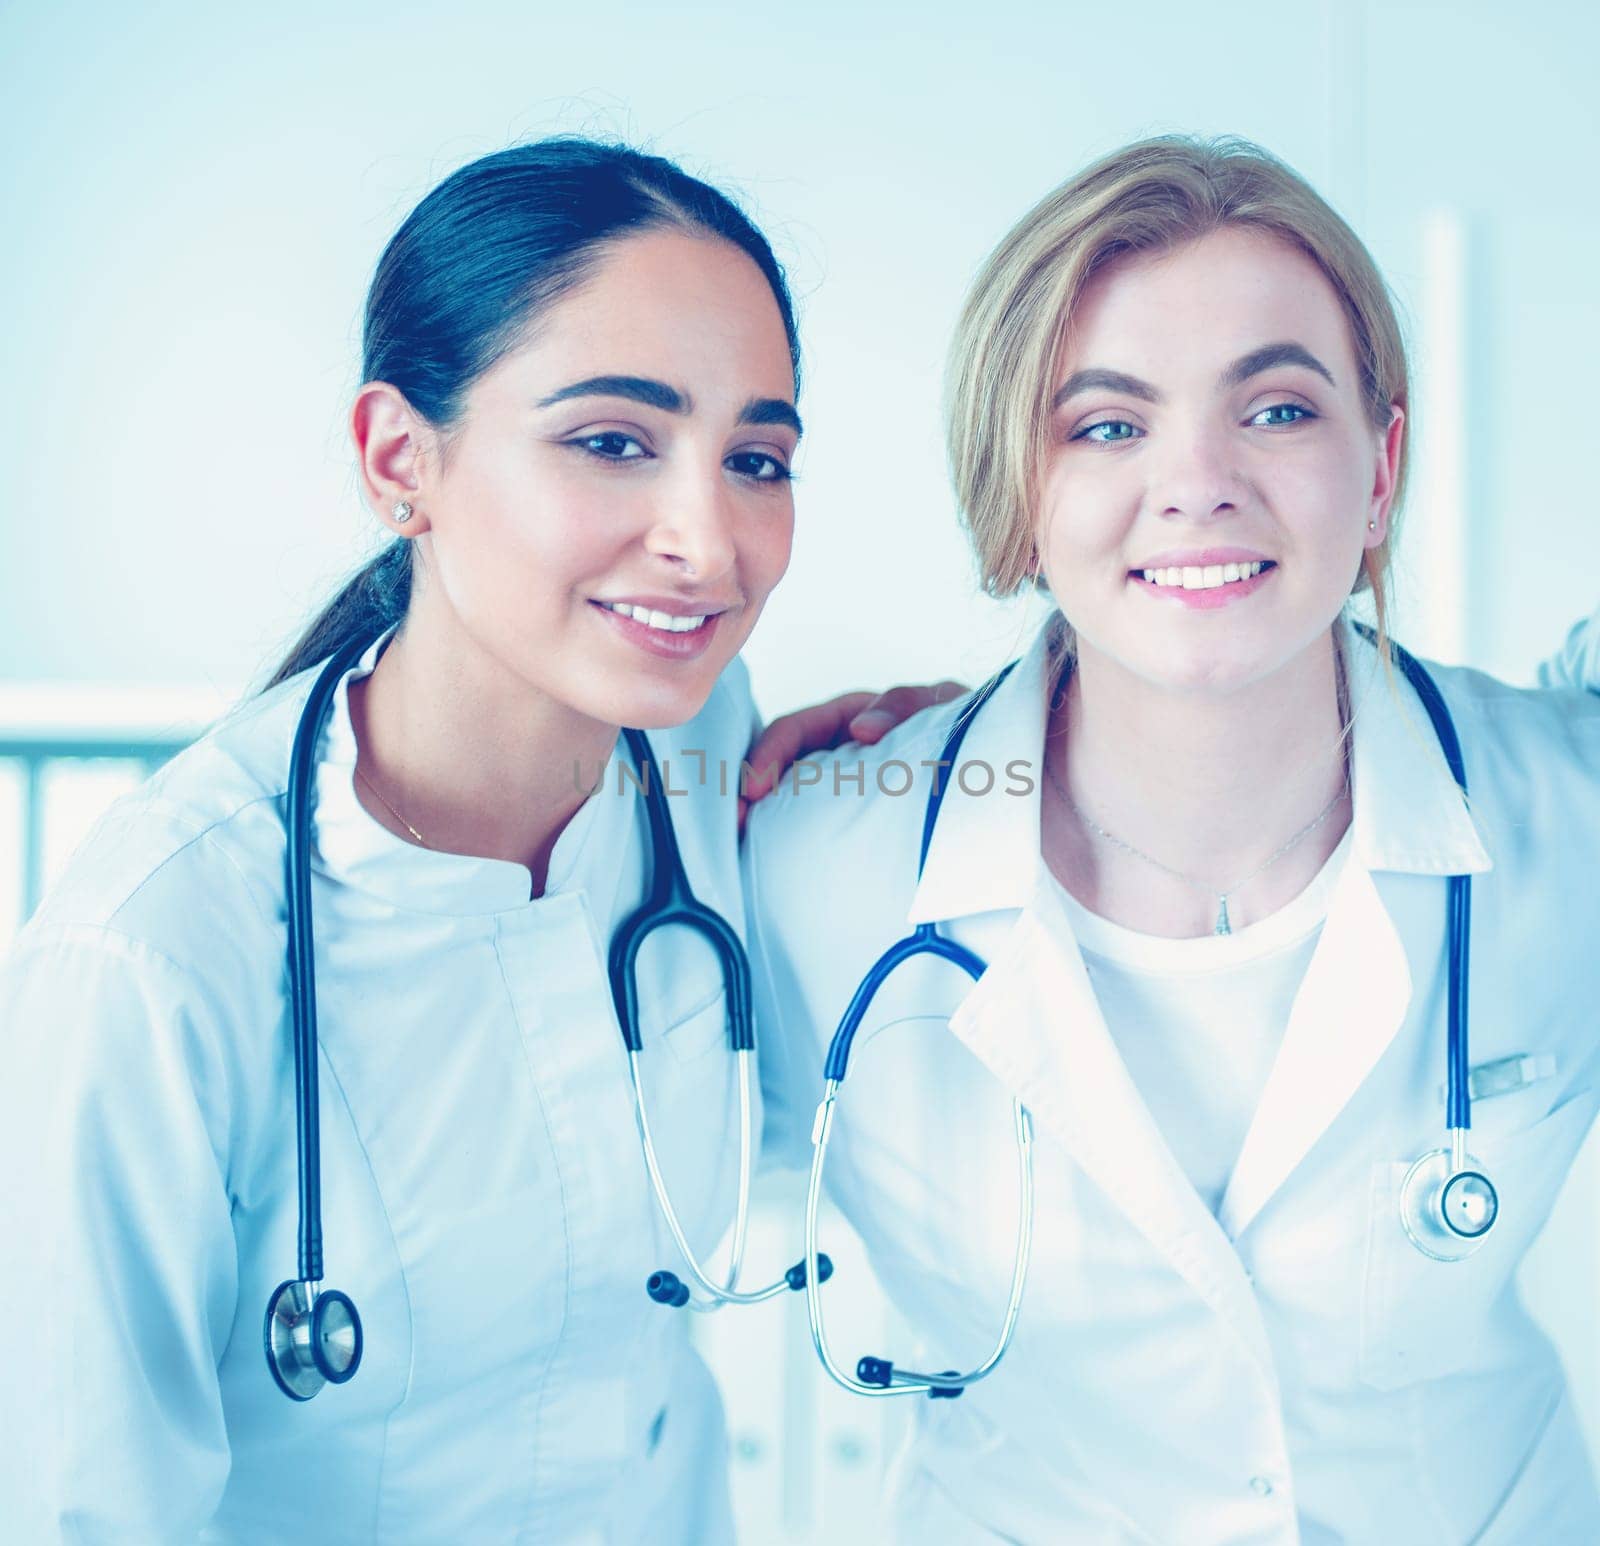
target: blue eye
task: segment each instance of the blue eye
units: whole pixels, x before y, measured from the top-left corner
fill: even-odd
[[[1316,417],[1311,411],[1297,404],[1285,402],[1272,405],[1259,411],[1248,422],[1253,425],[1259,424],[1263,427],[1283,427]],[[1296,415],[1294,418],[1275,417],[1284,413]]]
[[[791,469],[776,457],[764,452],[742,452],[729,457],[725,463],[732,470],[751,481],[772,483],[790,481],[792,477]]]
[[[581,437],[567,443],[603,460],[618,461],[640,459],[648,454],[637,439],[621,432],[609,431]]]
[[[1142,433],[1135,428],[1130,422],[1111,419],[1100,421],[1085,427],[1072,435],[1072,440],[1088,440],[1098,444],[1109,444],[1127,441]],[[1099,431],[1108,431],[1105,435]]]

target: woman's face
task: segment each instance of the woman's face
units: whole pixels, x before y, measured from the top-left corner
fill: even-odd
[[[772,290],[750,258],[725,241],[659,229],[623,240],[599,259],[581,286],[544,309],[527,338],[472,384],[459,422],[444,439],[423,435],[413,500],[426,521],[423,558],[428,606],[442,601],[471,640],[513,676],[598,721],[648,728],[684,722],[702,708],[718,676],[744,642],[790,558],[793,516],[789,469],[800,434],[787,336]]]
[[[1361,394],[1349,325],[1334,290],[1312,259],[1277,238],[1242,227],[1226,227],[1170,252],[1120,260],[1090,280],[1074,312],[1060,348],[1037,535],[1043,571],[1079,642],[1080,657],[1098,651],[1140,678],[1170,691],[1220,694],[1246,688],[1288,663],[1325,634],[1357,580],[1363,552],[1383,540],[1404,420],[1397,408],[1387,429],[1375,428]]]

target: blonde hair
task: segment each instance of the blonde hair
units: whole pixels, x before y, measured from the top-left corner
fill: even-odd
[[[1163,136],[1134,143],[1107,155],[1046,196],[1013,227],[985,262],[968,293],[951,347],[946,378],[947,444],[959,506],[977,555],[983,588],[996,598],[1014,595],[1036,572],[1034,530],[1057,352],[1066,325],[1090,277],[1124,254],[1164,252],[1226,226],[1243,226],[1277,236],[1317,262],[1349,318],[1362,394],[1376,428],[1388,426],[1392,406],[1408,407],[1408,363],[1393,300],[1373,258],[1343,219],[1293,170],[1262,147],[1236,137]],[[1385,635],[1388,571],[1406,470],[1404,442],[1384,542],[1365,552],[1355,591],[1372,590],[1381,640]]]

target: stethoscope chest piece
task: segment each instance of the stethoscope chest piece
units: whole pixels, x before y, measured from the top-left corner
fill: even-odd
[[[1490,1233],[1498,1214],[1498,1195],[1492,1183],[1469,1156],[1464,1167],[1455,1163],[1450,1148],[1440,1148],[1422,1155],[1409,1169],[1401,1185],[1400,1208],[1401,1222],[1409,1239],[1420,1252],[1438,1261],[1459,1261],[1474,1253]]]
[[[303,1401],[313,1398],[326,1383],[343,1384],[355,1374],[362,1356],[363,1342],[360,1318],[350,1298],[336,1289],[313,1293],[303,1280],[289,1279],[280,1285],[269,1303],[264,1326],[265,1349],[270,1370],[278,1386],[292,1399]]]

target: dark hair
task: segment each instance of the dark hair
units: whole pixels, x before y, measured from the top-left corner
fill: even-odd
[[[453,173],[416,206],[384,249],[367,296],[363,335],[363,381],[388,381],[435,427],[446,430],[458,419],[467,389],[517,342],[541,310],[585,279],[606,245],[645,229],[677,227],[725,239],[751,258],[771,286],[786,332],[798,392],[799,346],[793,305],[784,273],[765,237],[727,196],[665,159],[623,146],[562,135],[482,157]],[[327,658],[359,636],[372,638],[404,617],[411,593],[411,544],[398,537],[354,575],[317,616],[272,675],[268,688]]]

